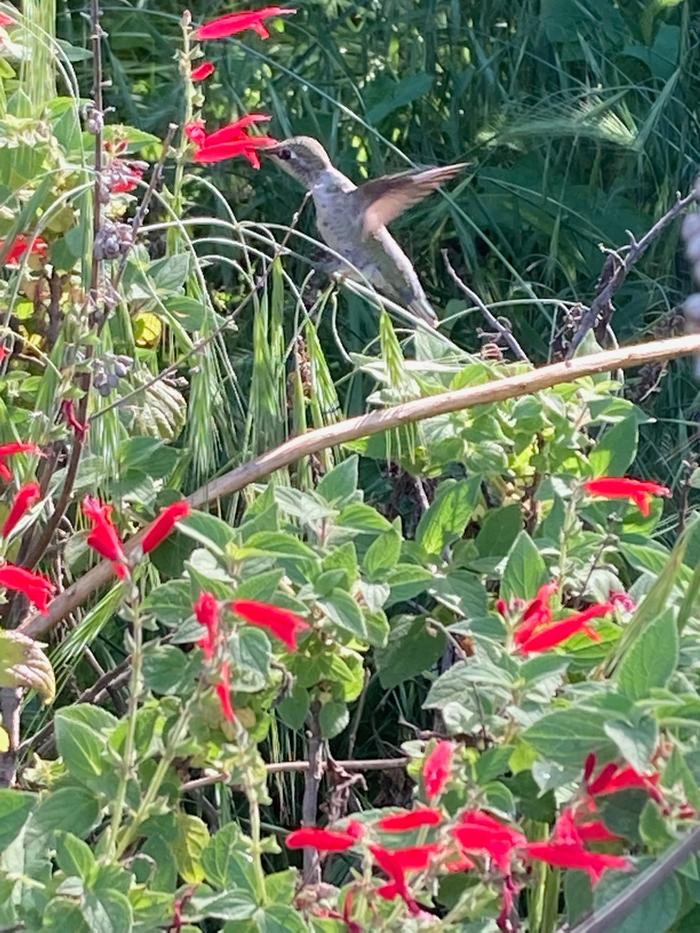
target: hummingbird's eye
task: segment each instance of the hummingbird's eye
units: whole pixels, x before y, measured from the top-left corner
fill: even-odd
[[[292,157],[292,151],[288,148],[284,148],[279,151],[278,156],[283,160],[290,160]]]

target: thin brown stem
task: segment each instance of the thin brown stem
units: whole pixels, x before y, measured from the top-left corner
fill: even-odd
[[[320,705],[318,701],[313,701],[308,717],[307,746],[307,757],[308,767],[305,771],[303,800],[302,801],[302,826],[312,827],[316,825],[318,810],[319,792],[324,770],[324,748],[319,721]],[[310,885],[319,884],[321,880],[320,860],[318,851],[311,847],[305,847],[303,854],[303,879],[305,884]]]
[[[349,772],[379,771],[401,769],[405,768],[410,761],[408,757],[395,758],[346,760],[333,762],[337,767]],[[229,783],[230,777],[227,773],[217,772],[184,783],[180,788],[183,793],[189,792],[221,783]],[[265,765],[267,774],[284,773],[303,773],[309,770],[309,761],[290,761],[269,764]]]
[[[488,308],[479,296],[463,282],[454,269],[449,260],[447,250],[442,250],[442,257],[449,275],[464,295],[478,307],[489,326],[494,329],[511,350],[516,358],[525,362],[530,361],[510,329],[502,324],[498,319]]]
[[[699,191],[695,187],[692,192],[684,197],[679,196],[676,202],[647,232],[640,240],[633,240],[623,256],[618,256],[614,270],[609,276],[605,276],[605,284],[595,297],[587,311],[583,314],[566,355],[567,360],[571,360],[587,334],[596,324],[601,313],[607,312],[614,295],[622,285],[631,269],[659,236],[685,209],[700,199]]]

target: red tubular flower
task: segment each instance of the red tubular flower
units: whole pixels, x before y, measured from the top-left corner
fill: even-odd
[[[33,255],[37,255],[41,257],[45,257],[48,251],[48,245],[45,239],[40,236],[35,237],[31,240],[23,234],[19,234],[15,238],[4,261],[7,266],[18,265],[20,261],[28,251]],[[0,239],[0,251],[5,247],[5,241]]]
[[[83,499],[82,510],[84,514],[93,525],[92,531],[87,537],[87,544],[103,557],[113,562],[114,569],[120,579],[126,578],[129,574],[129,570],[119,533],[110,516],[113,510],[112,505],[104,503],[93,497],[88,496]]]
[[[354,846],[357,840],[355,836],[346,832],[310,827],[302,827],[289,834],[284,842],[288,849],[298,849],[308,847],[323,852],[333,851],[338,852],[347,850]]]
[[[8,563],[0,567],[0,587],[22,592],[30,602],[37,607],[42,614],[47,614],[49,601],[55,593],[56,587],[50,580],[41,574],[33,572],[24,568]]]
[[[611,602],[601,604],[596,604],[582,611],[557,622],[546,626],[537,628],[525,639],[519,641],[519,650],[524,654],[547,651],[557,646],[582,630],[594,641],[600,641],[600,636],[586,624],[592,619],[598,618],[608,614],[615,608]],[[516,631],[516,642],[518,641]]]
[[[526,847],[526,853],[529,858],[544,861],[553,866],[557,867],[581,870],[587,872],[593,885],[597,884],[603,874],[607,869],[628,870],[633,867],[627,857],[589,852],[579,843],[551,842],[529,843]]]
[[[222,714],[227,721],[233,722],[234,718],[234,711],[231,703],[230,694],[230,664],[226,661],[221,664],[219,671],[219,681],[216,685],[215,689],[220,703]]]
[[[402,898],[413,915],[419,913],[420,909],[407,886],[405,875],[406,871],[421,871],[427,868],[431,860],[439,851],[439,846],[435,844],[428,844],[403,849],[389,850],[377,845],[370,846],[370,850],[378,866],[391,878],[391,882],[380,887],[376,892],[384,899],[392,900],[398,897]]]
[[[251,624],[265,629],[285,644],[289,651],[297,651],[297,638],[300,633],[310,628],[309,624],[291,611],[275,606],[251,600],[236,600],[230,604],[233,611]]]
[[[193,69],[191,73],[191,77],[192,81],[197,82],[205,80],[215,72],[216,67],[212,62],[206,61]]]
[[[652,496],[660,496],[669,497],[672,493],[666,486],[650,481],[643,481],[630,478],[616,477],[598,477],[600,478],[585,481],[582,486],[590,496],[612,499],[626,499],[636,504],[644,518],[650,516]]]
[[[551,599],[558,589],[556,580],[541,586],[533,600],[526,606],[522,614],[520,622],[514,633],[515,644],[520,645],[529,638],[536,628],[552,623]]]
[[[641,774],[630,766],[619,766],[612,762],[604,766],[596,777],[592,776],[596,765],[596,756],[592,754],[587,757],[584,769],[584,778],[588,793],[594,797],[618,792],[626,789],[637,788],[645,790],[656,803],[663,803],[663,797],[658,785],[660,781],[661,775],[655,771],[648,774]]]
[[[15,21],[8,15],[0,11],[0,27],[6,27],[14,24]]]
[[[219,621],[219,607],[216,598],[208,592],[202,592],[194,605],[194,611],[198,622],[206,627],[207,631],[198,644],[204,651],[207,660],[211,660],[214,656],[217,642]]]
[[[67,400],[61,403],[61,416],[68,426],[73,430],[75,438],[81,442],[84,440],[88,429],[87,423],[80,422],[77,417],[73,400]]]
[[[401,813],[384,817],[377,822],[378,829],[388,832],[404,832],[427,826],[437,826],[443,821],[443,813],[437,809],[424,807],[414,811]]]
[[[199,146],[208,148],[242,140],[255,139],[247,135],[248,129],[253,125],[262,122],[267,122],[272,119],[270,115],[259,113],[250,113],[210,134],[205,134],[202,142],[197,143]],[[190,127],[194,124],[188,124]]]
[[[270,34],[264,23],[265,19],[287,15],[295,13],[296,9],[287,9],[277,6],[269,6],[256,11],[243,11],[224,15],[201,26],[196,30],[194,35],[197,40],[219,39],[226,38],[252,28],[262,39],[268,39]]]
[[[523,834],[502,823],[483,811],[465,811],[460,818],[460,825],[455,827],[452,832],[461,848],[469,852],[486,852],[501,872],[507,876],[510,872],[510,860],[513,849],[525,845],[527,841]]]
[[[426,758],[424,762],[422,775],[427,797],[431,800],[441,794],[450,779],[454,753],[454,746],[451,742],[443,740],[439,742]]]
[[[250,136],[243,139],[212,146],[206,145],[196,151],[194,161],[200,164],[217,163],[238,156],[242,156],[247,159],[254,168],[260,168],[260,161],[257,153],[257,149],[263,149],[278,145],[278,141],[271,137],[263,136]]]
[[[0,446],[0,477],[7,482],[12,481],[12,473],[5,461],[8,457],[21,453],[31,453],[41,457],[42,453],[41,450],[35,443],[11,442]]]
[[[14,499],[8,515],[2,527],[1,536],[7,538],[29,508],[31,508],[41,497],[41,491],[39,485],[35,482],[31,482],[22,486],[18,491]]]
[[[602,820],[598,819],[583,823],[578,823],[576,828],[579,836],[582,842],[595,843],[618,841],[623,838],[609,830]]]
[[[173,531],[177,522],[190,514],[190,507],[186,500],[180,500],[162,509],[159,515],[150,526],[143,539],[142,546],[144,554],[149,553],[159,546]]]

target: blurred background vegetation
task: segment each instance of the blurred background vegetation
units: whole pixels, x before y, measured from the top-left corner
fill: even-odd
[[[445,273],[439,250],[447,249],[458,272],[483,298],[512,320],[516,333],[533,360],[545,360],[573,302],[590,300],[604,260],[599,245],[618,248],[647,229],[693,181],[699,164],[700,12],[685,0],[494,0],[486,4],[474,0],[297,0],[298,14],[273,27],[273,39],[264,43],[252,35],[207,45],[207,57],[217,62],[217,74],[207,88],[205,114],[212,127],[253,108],[273,114],[272,135],[309,134],[321,139],[340,168],[356,180],[413,165],[469,160],[465,179],[415,208],[395,225],[442,317],[451,319],[442,330],[463,348],[478,349],[479,312],[459,313],[466,305]],[[110,103],[117,119],[162,137],[168,122],[183,111],[183,97],[173,53],[179,39],[180,0],[113,0],[105,5]],[[674,231],[661,239],[618,295],[613,326],[621,343],[679,329],[677,306],[688,290],[689,280]],[[656,381],[657,373],[642,372],[629,390],[647,399],[658,422],[645,430],[640,469],[673,481],[696,436],[694,389],[687,367],[676,367],[673,377]],[[239,218],[287,224],[301,201],[301,191],[269,166],[255,174],[241,160],[204,168]],[[377,314],[360,299],[344,293],[338,322],[346,350],[363,351],[377,336]],[[83,0],[58,0],[58,32],[73,45],[86,48],[87,26]],[[251,364],[251,313],[230,350],[242,372]],[[340,394],[348,412],[364,409],[367,386],[349,379]],[[322,327],[322,346],[335,380],[347,374],[347,365]],[[223,207],[201,187],[189,189],[198,213],[220,215]],[[192,0],[195,21],[231,10],[231,4]],[[231,267],[213,273],[233,298],[240,286]],[[296,282],[309,272],[307,265],[286,264]],[[302,217],[301,229],[314,233],[311,210]]]

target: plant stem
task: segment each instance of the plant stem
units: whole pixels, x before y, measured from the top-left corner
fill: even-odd
[[[135,814],[131,823],[124,831],[121,838],[116,844],[115,857],[119,859],[136,838],[139,828],[147,817],[150,809],[156,799],[169,768],[174,758],[179,744],[189,724],[192,706],[198,701],[200,691],[197,689],[190,703],[184,709],[172,733],[168,738],[167,748],[157,766],[150,783]]]
[[[130,688],[127,715],[127,728],[122,759],[122,769],[113,810],[108,842],[108,853],[114,854],[123,816],[129,779],[135,764],[135,747],[136,725],[141,687],[141,674],[143,658],[143,626],[137,600],[133,601],[133,645],[131,655],[131,669]]]
[[[262,864],[261,833],[261,823],[259,803],[256,789],[254,785],[246,784],[246,790],[249,806],[251,849],[255,882],[259,905],[263,907],[266,903],[265,873]]]

